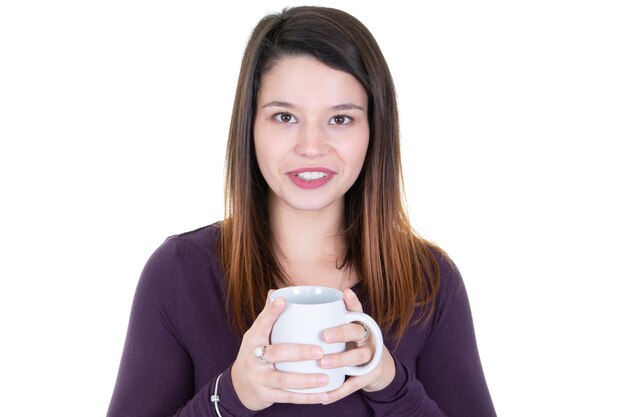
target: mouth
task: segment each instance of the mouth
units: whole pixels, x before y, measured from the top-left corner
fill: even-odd
[[[299,187],[307,189],[311,189],[320,187],[324,185],[335,175],[334,171],[324,168],[314,167],[316,168],[303,168],[288,172],[289,178]]]
[[[308,167],[304,168],[301,168],[288,172],[288,175],[296,177],[305,180],[315,180],[327,177],[335,174],[335,172],[329,169],[320,167]]]
[[[299,178],[305,180],[317,180],[326,177],[328,174],[324,172],[314,171],[304,171],[306,172],[301,172],[296,174],[292,174]]]

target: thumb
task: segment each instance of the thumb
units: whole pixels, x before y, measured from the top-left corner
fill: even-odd
[[[284,298],[280,297],[276,299],[272,299],[270,290],[267,298],[265,306],[253,324],[253,328],[260,333],[267,335],[269,335],[274,323],[285,307],[286,303]]]

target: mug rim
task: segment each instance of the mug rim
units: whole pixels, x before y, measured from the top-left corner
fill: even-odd
[[[297,305],[319,305],[328,304],[343,300],[343,294],[340,290],[330,287],[315,285],[298,285],[296,286],[289,286],[280,288],[274,291],[270,295],[270,297],[273,301],[282,296],[288,304]],[[286,297],[282,293],[295,290],[296,289],[304,289],[308,291],[314,289],[318,289],[323,291],[327,293],[333,293],[337,298],[337,299],[330,301],[313,304],[302,303],[292,302],[288,301]],[[282,292],[280,295],[276,293]]]

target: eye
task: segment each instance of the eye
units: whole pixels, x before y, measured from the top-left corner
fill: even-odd
[[[279,122],[284,123],[296,123],[296,119],[294,115],[285,112],[281,112],[274,115],[273,118]]]
[[[351,117],[344,115],[336,115],[331,118],[330,123],[330,124],[337,125],[346,125],[352,122],[353,119]]]

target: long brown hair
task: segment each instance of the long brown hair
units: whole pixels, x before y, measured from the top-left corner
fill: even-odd
[[[417,307],[416,321],[427,321],[433,314],[435,297],[439,287],[439,272],[433,253],[436,247],[418,236],[411,227],[403,205],[403,182],[401,166],[397,103],[393,81],[385,60],[374,38],[365,26],[353,16],[339,10],[320,7],[297,7],[264,17],[253,30],[243,57],[234,104],[227,147],[225,173],[225,219],[222,230],[222,260],[226,276],[228,304],[233,324],[242,335],[262,309],[267,292],[289,282],[278,261],[270,228],[268,208],[268,186],[259,170],[254,151],[252,130],[261,78],[279,58],[288,55],[310,55],[331,67],[349,73],[359,80],[368,94],[369,146],[360,176],[345,196],[345,229],[343,233],[348,249],[342,266],[350,265],[362,280],[364,300],[369,302],[372,315],[391,338],[397,341],[411,324]]]

